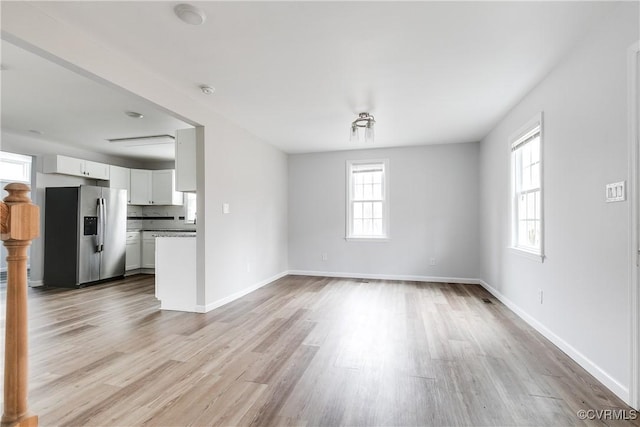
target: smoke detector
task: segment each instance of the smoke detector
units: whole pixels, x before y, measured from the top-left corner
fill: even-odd
[[[203,94],[210,95],[214,93],[215,92],[215,88],[212,87],[207,85],[201,85],[200,88]]]
[[[205,13],[201,10],[192,5],[188,4],[179,4],[174,7],[174,12],[178,17],[179,19],[188,24],[193,25],[200,25],[204,23],[206,19]]]
[[[144,117],[143,114],[137,112],[131,111],[126,111],[125,114],[129,117],[133,118],[140,119]]]

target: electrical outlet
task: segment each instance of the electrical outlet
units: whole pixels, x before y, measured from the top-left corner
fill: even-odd
[[[325,252],[323,252],[322,255],[322,261],[327,261],[328,259],[328,254]]]
[[[543,304],[543,291],[542,289],[538,289],[538,299],[540,304]]]
[[[230,207],[228,203],[223,203],[222,208],[223,214],[229,214],[230,212]]]
[[[430,258],[430,264],[431,266],[435,266],[436,264],[436,259],[434,258]]]

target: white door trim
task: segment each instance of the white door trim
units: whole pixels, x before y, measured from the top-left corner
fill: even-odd
[[[638,97],[638,58],[640,54],[640,40],[628,48],[628,132],[629,154],[629,174],[628,191],[630,227],[631,232],[630,247],[630,268],[629,281],[631,325],[631,374],[629,392],[629,404],[636,409],[640,409],[640,284],[638,275],[639,261],[639,227],[640,217],[638,208],[640,197],[638,182],[639,154],[639,143],[640,137],[639,133],[638,112],[640,108]]]

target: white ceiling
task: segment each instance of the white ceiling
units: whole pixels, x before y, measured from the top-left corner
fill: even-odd
[[[172,10],[177,2],[47,2],[35,3],[51,15],[86,32],[99,41],[126,54],[153,71],[168,78],[185,91],[196,94],[203,83],[216,87],[215,94],[204,99],[213,110],[288,153],[371,147],[349,143],[349,125],[359,112],[369,111],[377,118],[375,147],[478,141],[485,136],[503,115],[553,68],[595,23],[615,7],[615,2],[204,2],[192,2],[208,14],[203,26],[188,26],[177,19]],[[3,86],[3,120],[6,93]],[[106,115],[105,123],[117,120]],[[129,109],[143,109],[138,103]]]
[[[109,143],[106,139],[164,134],[175,135],[176,130],[191,126],[157,110],[148,103],[131,95],[122,93],[64,68],[54,63],[2,40],[1,47],[3,69],[1,77],[2,89],[2,129],[36,138],[58,142],[86,150],[125,157],[149,160],[174,160],[174,144],[124,147],[118,144]],[[144,115],[143,119],[133,119],[125,115],[125,111],[135,111]],[[30,131],[40,131],[42,135]]]

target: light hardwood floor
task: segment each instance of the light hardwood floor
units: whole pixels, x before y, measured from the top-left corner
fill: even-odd
[[[63,425],[68,426],[291,425],[326,426],[349,425],[385,426],[389,425],[480,426],[587,425],[575,415],[581,409],[631,409],[479,286],[469,285],[335,279],[289,276],[208,314],[195,314],[161,311],[154,297],[153,276],[135,276],[124,280],[77,290],[31,289],[29,294],[30,314],[30,404],[43,426]],[[615,421],[608,425],[640,425],[636,422]]]

